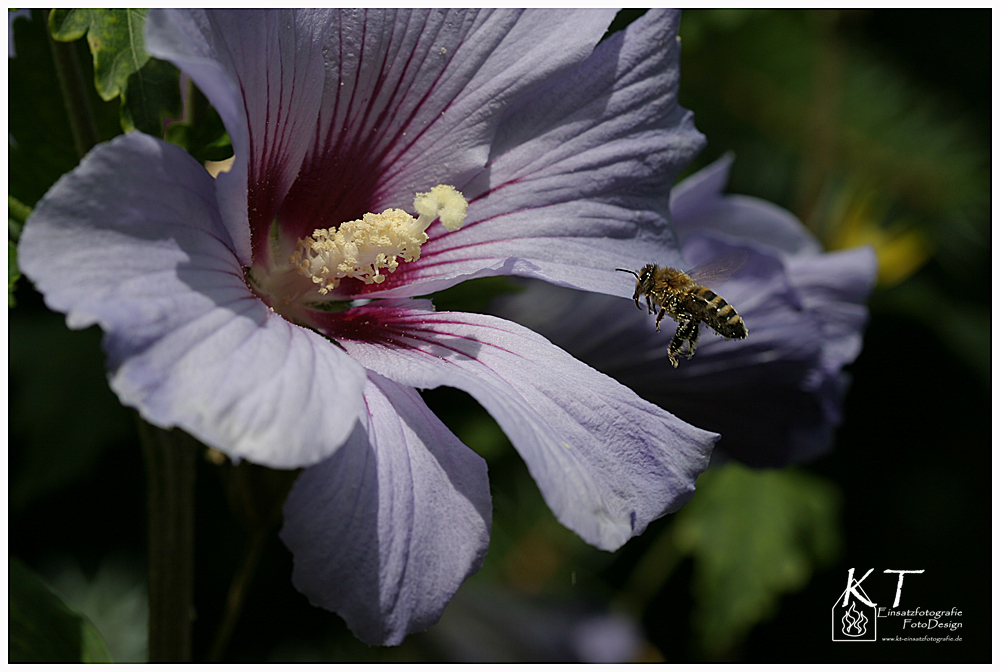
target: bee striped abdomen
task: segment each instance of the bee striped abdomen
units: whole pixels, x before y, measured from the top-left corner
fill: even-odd
[[[703,303],[696,313],[705,323],[705,324],[724,337],[739,339],[746,338],[748,334],[745,324],[734,308],[720,296],[704,286],[700,286],[692,293]]]

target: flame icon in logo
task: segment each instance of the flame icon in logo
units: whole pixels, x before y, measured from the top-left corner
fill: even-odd
[[[866,632],[867,618],[863,613],[856,609],[855,603],[852,601],[849,610],[843,614],[842,620],[842,631],[845,636],[856,637],[863,636]]]

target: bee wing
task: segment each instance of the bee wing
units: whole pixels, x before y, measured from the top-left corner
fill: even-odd
[[[697,283],[708,285],[718,285],[727,281],[731,275],[740,269],[746,262],[749,256],[746,250],[736,250],[703,263],[686,273]]]

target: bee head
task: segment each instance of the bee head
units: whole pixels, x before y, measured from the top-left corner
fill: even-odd
[[[642,289],[645,283],[649,281],[651,269],[651,265],[647,265],[639,272],[629,269],[616,268],[616,271],[626,272],[635,276],[637,281],[633,299],[637,307],[641,309],[639,302],[639,298],[643,292]]]

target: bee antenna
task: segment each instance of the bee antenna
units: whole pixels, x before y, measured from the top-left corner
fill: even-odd
[[[629,269],[616,268],[615,270],[618,271],[625,272],[629,273],[633,275],[638,279],[639,276],[637,272],[633,270]]]

